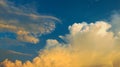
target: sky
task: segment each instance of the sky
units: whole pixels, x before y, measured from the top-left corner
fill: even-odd
[[[119,51],[120,45],[120,41],[119,43],[120,37],[120,0],[0,0],[0,66],[7,67],[39,67],[118,67],[120,63],[120,49]],[[75,62],[72,61],[74,60]]]

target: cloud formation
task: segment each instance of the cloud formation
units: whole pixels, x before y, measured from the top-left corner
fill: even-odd
[[[38,56],[36,57],[31,61],[22,62],[21,60],[17,60],[13,62],[12,60],[7,59],[2,62],[0,62],[0,67],[119,67],[120,65],[120,30],[119,23],[120,15],[118,14],[114,14],[116,15],[113,15],[111,22],[99,21],[94,22],[96,23],[89,23],[89,24],[86,22],[79,23],[75,23],[72,25],[68,27],[70,33],[65,35],[66,36],[58,36],[65,41],[67,42],[65,43],[60,43],[59,41],[52,39],[48,39],[46,42],[46,47],[42,50],[40,51]],[[55,29],[55,21],[60,21],[60,20],[54,17],[50,16],[46,16],[40,15],[37,13],[33,11],[34,12],[27,12],[24,10],[16,7],[12,5],[6,0],[0,0],[0,32],[4,32],[7,31],[15,33],[17,36],[16,38],[21,41],[23,41],[32,43],[36,43],[40,40],[38,38],[40,35],[49,33]],[[6,54],[10,53],[18,55],[31,56],[28,54],[26,54],[9,50],[10,51],[6,51],[5,55]],[[2,54],[3,51],[0,50]]]
[[[98,21],[94,23],[89,23],[89,24],[85,22],[81,23],[75,23],[72,25],[68,27],[70,33],[65,35],[66,36],[59,36],[64,40],[68,42],[66,43],[61,43],[56,40],[50,39],[49,39],[45,42],[47,42],[46,48],[41,51],[40,52],[39,56],[35,57],[32,61],[27,61],[24,63],[21,62],[23,61],[17,60],[15,62],[9,61],[11,60],[6,60],[0,63],[1,66],[4,67],[119,67],[120,65],[120,33],[116,34],[113,32],[112,25],[107,22],[103,21]],[[111,28],[112,30],[110,30]],[[119,32],[119,30],[117,31]]]
[[[0,0],[0,32],[3,32],[8,31],[16,34],[17,35],[16,39],[18,39],[20,41],[26,42],[35,43],[39,42],[39,38],[37,38],[43,34],[51,33],[55,28],[55,22],[59,22],[61,21],[57,18],[52,16],[41,15],[37,13],[37,12],[33,10],[31,11],[19,8],[14,6],[14,4],[9,2],[6,0]]]

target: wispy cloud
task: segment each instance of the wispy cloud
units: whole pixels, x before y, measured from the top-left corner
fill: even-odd
[[[20,55],[27,56],[33,56],[30,54],[23,53],[21,52],[17,52],[12,50],[8,50],[8,54],[9,53]]]
[[[6,59],[15,60],[17,60],[15,58],[23,60],[26,59],[31,58],[32,58],[33,55],[32,54],[24,53],[12,50],[2,49],[0,49],[0,62]],[[24,58],[24,59],[20,59],[23,58]]]
[[[39,14],[35,11],[34,10],[30,12],[29,10],[28,12],[24,9],[23,9],[16,7],[10,3],[6,0],[0,0],[0,31],[2,32],[7,31],[12,32],[18,35],[17,36],[16,38],[20,41],[28,42],[32,43],[36,43],[39,42],[39,38],[37,38],[43,34],[51,33],[55,28],[55,22],[59,22],[61,21],[57,18],[52,16],[41,15]]]

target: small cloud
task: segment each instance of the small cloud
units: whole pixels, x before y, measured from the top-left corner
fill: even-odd
[[[46,48],[51,48],[56,46],[60,46],[60,44],[57,40],[51,39],[49,39],[46,41],[47,45],[46,43]]]
[[[17,54],[18,55],[27,56],[31,56],[33,55],[29,54],[18,52],[12,50],[8,50],[8,53]]]
[[[15,58],[23,60],[28,60],[26,59],[32,58],[33,55],[31,54],[19,52],[11,50],[1,49],[0,50],[0,61],[2,61],[6,59],[15,60],[17,60]],[[20,59],[23,58],[25,59]]]

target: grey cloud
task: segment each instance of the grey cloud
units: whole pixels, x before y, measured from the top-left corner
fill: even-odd
[[[112,25],[112,28],[111,28],[113,32],[117,33],[120,32],[120,14],[118,13],[116,13],[111,16],[111,20],[110,24]]]

